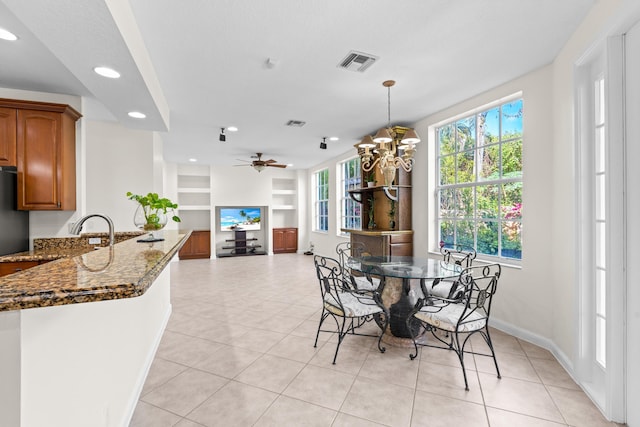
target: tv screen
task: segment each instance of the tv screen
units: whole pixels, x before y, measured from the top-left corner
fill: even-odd
[[[220,230],[223,231],[246,230],[261,230],[261,209],[258,207],[232,207],[234,208],[221,207],[219,212],[220,224]]]

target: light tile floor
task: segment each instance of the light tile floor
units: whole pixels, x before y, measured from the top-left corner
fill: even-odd
[[[548,351],[494,329],[492,336],[503,378],[497,379],[491,358],[466,356],[470,390],[465,392],[460,365],[453,352],[423,347],[415,361],[408,358],[409,349],[388,346],[384,355],[378,351],[373,338],[348,336],[342,344],[336,366],[331,363],[336,342],[333,334],[321,334],[317,348],[313,347],[320,311],[320,294],[311,256],[284,254],[281,255],[182,261],[172,264],[172,300],[173,312],[147,379],[131,423],[132,427],[255,426],[489,426],[493,427],[616,426],[606,420]],[[484,345],[478,340],[472,340],[472,346]]]

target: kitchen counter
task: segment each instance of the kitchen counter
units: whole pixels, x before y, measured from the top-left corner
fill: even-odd
[[[165,241],[139,244],[134,238],[107,247],[77,255],[66,253],[66,257],[0,278],[0,379],[0,425],[26,427],[54,426],[77,427],[94,426],[121,427],[129,424],[170,315],[171,260],[191,234],[164,230],[157,233]],[[46,256],[48,250],[61,256],[65,250],[57,248],[39,248],[35,252],[18,256]]]
[[[135,297],[144,294],[153,281],[186,241],[190,233],[180,234],[176,231],[161,231],[164,241],[151,243],[139,243],[134,239],[126,240],[111,247],[105,247],[97,250],[87,249],[65,249],[53,248],[36,250],[2,257],[0,262],[46,260],[57,259],[51,262],[0,278],[0,311],[14,310]]]
[[[82,255],[97,248],[108,246],[108,237],[107,233],[84,233],[78,237],[54,238],[38,238],[34,239],[34,250],[26,251],[0,256],[0,263],[7,262],[44,261],[45,262]],[[131,232],[116,232],[114,237],[116,244],[144,234],[144,233],[137,231]],[[100,238],[100,243],[95,245],[87,243],[93,238]],[[180,234],[186,233],[181,230]]]

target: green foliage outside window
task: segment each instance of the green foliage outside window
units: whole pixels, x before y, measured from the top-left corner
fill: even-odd
[[[522,152],[523,130],[522,125],[523,103],[518,99],[441,126],[436,129],[439,173],[438,186],[440,241],[447,246],[458,244],[474,247],[481,254],[520,259],[522,255]]]

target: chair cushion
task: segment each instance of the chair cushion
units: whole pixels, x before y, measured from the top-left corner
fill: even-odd
[[[442,280],[434,286],[433,281],[426,283],[426,288],[430,295],[440,298],[453,299],[457,299],[461,298],[464,291],[464,287],[459,285],[457,280]]]
[[[454,333],[459,320],[463,313],[465,306],[464,304],[448,304],[443,306],[425,306],[418,312],[414,316],[424,322],[440,329],[446,330]],[[458,332],[470,332],[482,329],[486,324],[487,319],[484,315],[474,310],[466,319],[465,322],[459,325]]]
[[[353,279],[358,290],[373,291],[377,289],[380,283],[380,279],[375,277],[371,277],[372,283],[366,277],[362,276],[352,276]]]
[[[338,295],[344,309],[344,314],[340,306],[332,294],[326,294],[324,300],[324,307],[329,311],[339,316],[352,317],[361,317],[381,312],[383,311],[371,297],[357,295],[347,292],[343,292]]]

